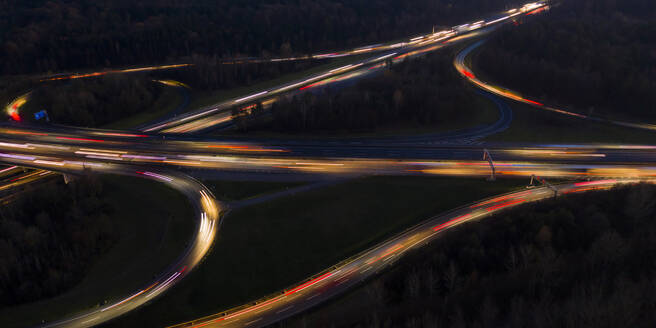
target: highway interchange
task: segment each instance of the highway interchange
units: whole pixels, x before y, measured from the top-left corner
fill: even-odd
[[[539,2],[509,11],[486,20],[458,26],[448,30],[415,37],[403,42],[374,45],[346,51],[295,58],[266,59],[272,61],[316,59],[376,54],[369,58],[276,87],[227,101],[150,125],[138,132],[11,124],[0,125],[0,162],[10,165],[9,171],[22,167],[34,169],[21,175],[21,179],[7,182],[7,188],[33,181],[53,171],[68,174],[81,174],[88,171],[106,174],[119,174],[160,181],[183,193],[194,206],[197,228],[193,240],[177,261],[153,281],[144,283],[143,288],[125,297],[57,321],[46,323],[42,327],[86,327],[96,325],[126,313],[156,298],[182,279],[198,265],[210,250],[220,225],[221,213],[225,208],[207,188],[189,176],[197,172],[219,170],[226,173],[263,175],[282,174],[317,176],[407,175],[490,176],[528,177],[533,176],[583,179],[584,181],[551,187],[539,187],[486,199],[435,217],[274,295],[240,307],[178,325],[182,327],[227,327],[264,326],[301,312],[349,289],[392,264],[405,253],[432,240],[448,229],[469,221],[482,219],[514,206],[564,194],[608,189],[620,184],[648,181],[656,175],[656,146],[624,145],[575,145],[485,144],[485,148],[459,143],[461,139],[480,138],[508,128],[513,114],[499,96],[561,112],[579,120],[578,114],[551,108],[480,81],[466,65],[464,59],[480,43],[476,43],[459,54],[454,63],[458,71],[496,103],[500,111],[500,119],[493,125],[456,133],[399,138],[383,138],[326,140],[212,140],[201,137],[199,133],[231,124],[233,106],[247,110],[259,102],[266,107],[284,96],[310,91],[325,84],[365,76],[406,57],[421,55],[451,44],[483,35],[517,18],[543,11],[549,5]],[[638,125],[619,122],[625,127],[649,129],[649,125]],[[91,73],[53,79],[94,77]],[[493,164],[483,158],[484,151],[494,158]]]

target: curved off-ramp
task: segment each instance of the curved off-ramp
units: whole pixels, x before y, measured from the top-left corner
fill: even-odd
[[[82,162],[68,163],[65,168],[56,169],[59,173],[78,174],[90,171],[95,173],[124,175],[148,179],[163,183],[185,195],[193,207],[197,226],[192,239],[182,255],[165,271],[161,273],[151,282],[144,282],[143,288],[119,299],[114,299],[99,307],[79,312],[63,319],[43,324],[39,326],[44,328],[63,327],[89,327],[97,325],[122,315],[154,299],[176,284],[198,265],[209,251],[219,228],[222,206],[205,186],[189,176],[173,171],[158,169],[146,169],[134,166],[90,161]],[[38,164],[24,156],[2,157],[2,162],[18,166],[54,170],[48,163]]]
[[[479,78],[467,64],[465,59],[476,49],[486,42],[486,39],[478,41],[467,47],[459,53],[454,60],[454,66],[462,77],[481,89],[501,97],[529,105],[539,109],[553,112],[573,118],[583,119],[591,121],[610,124],[618,126],[645,130],[656,131],[656,124],[640,123],[621,121],[586,115],[563,109],[550,106],[534,100],[523,97],[518,93],[502,87],[496,86]]]

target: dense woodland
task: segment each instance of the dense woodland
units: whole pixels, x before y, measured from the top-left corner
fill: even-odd
[[[28,107],[35,111],[44,109],[48,111],[51,122],[59,124],[88,127],[95,127],[137,114],[153,107],[165,87],[144,76],[136,75],[109,75],[98,78],[74,80],[62,82],[44,84],[34,89]]]
[[[264,56],[332,50],[389,40],[431,30],[433,25],[451,26],[492,11],[497,11],[521,1],[509,0],[419,0],[403,1],[369,0],[150,0],[143,1],[113,0],[84,0],[80,1],[58,0],[1,0],[0,5],[0,75],[53,72],[91,68],[147,64],[177,61],[197,55],[212,57]]]
[[[364,286],[358,299],[350,301],[351,307],[330,306],[332,312],[321,312],[280,325],[286,327],[592,327],[653,327],[656,319],[656,186],[640,185],[608,191],[574,195],[523,206],[481,221],[467,224],[448,231],[438,240],[421,250],[411,253],[390,271]]]
[[[162,100],[166,88],[171,88],[153,81],[158,79],[184,81],[196,92],[207,92],[242,87],[278,77],[284,74],[309,68],[317,64],[313,62],[230,65],[223,65],[217,60],[199,56],[192,59],[194,66],[183,68],[150,73],[112,74],[91,78],[43,82],[38,82],[28,79],[18,81],[0,80],[0,104],[7,104],[27,90],[32,90],[30,101],[20,110],[22,118],[26,120],[33,120],[32,115],[36,111],[47,110],[52,123],[90,127],[97,127],[147,111],[157,111],[170,104]]]
[[[182,1],[174,0],[126,1],[9,0],[0,2],[0,75],[48,74],[67,71],[80,72],[105,68],[179,62],[195,64],[189,68],[155,73],[150,76],[179,80],[202,92],[229,89],[248,85],[312,67],[318,62],[223,65],[225,58],[260,56],[282,56],[336,50],[390,40],[428,31],[435,25],[448,26],[504,9],[519,2],[514,0],[466,0],[454,2],[450,0],[375,1],[289,0],[260,0]],[[66,83],[38,83],[24,76],[0,79],[0,102],[4,104],[28,90],[35,90],[36,110],[47,109],[54,122],[85,126],[99,126],[150,108],[160,92],[158,88],[147,84],[143,76],[130,75],[125,79],[117,77],[87,79]]]
[[[113,210],[104,198],[103,184],[93,177],[86,177],[70,182],[67,186],[61,181],[41,184],[37,187],[28,186],[16,199],[0,207],[0,307],[19,304],[54,296],[72,287],[82,278],[89,263],[96,257],[109,249],[116,238],[110,216]]]
[[[479,69],[490,80],[546,102],[575,109],[582,113],[619,118],[648,119],[656,122],[656,2],[649,0],[578,0],[574,1],[564,1],[545,15],[540,15],[526,20],[526,24],[497,33],[482,49],[477,61]]]
[[[262,128],[287,133],[336,130],[341,131],[371,131],[381,127],[403,124],[410,126],[432,126],[449,121],[463,119],[463,110],[484,106],[484,99],[476,95],[457,75],[451,64],[454,53],[447,51],[442,51],[389,66],[375,77],[366,77],[359,80],[354,86],[342,87],[338,90],[328,87],[318,92],[311,92],[284,99],[272,105],[271,111],[272,121]],[[247,131],[252,128],[248,123],[249,118],[240,117],[237,121],[238,126]]]

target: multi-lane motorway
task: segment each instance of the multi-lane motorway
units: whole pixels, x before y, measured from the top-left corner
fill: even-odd
[[[220,224],[221,205],[202,184],[180,172],[195,173],[220,170],[225,173],[335,175],[388,174],[488,176],[493,172],[498,176],[530,176],[600,178],[605,180],[580,182],[556,187],[560,194],[606,189],[621,183],[636,183],[656,176],[656,147],[639,145],[568,145],[490,144],[485,146],[495,161],[484,160],[481,146],[453,145],[437,146],[431,143],[436,136],[403,139],[272,141],[216,141],[197,137],[163,136],[155,133],[200,132],[232,120],[232,108],[248,108],[258,102],[267,106],[282,96],[306,91],[323,84],[369,74],[392,62],[425,53],[504,24],[519,16],[533,14],[547,7],[547,3],[539,2],[511,10],[487,20],[458,26],[449,30],[416,37],[403,42],[369,46],[337,53],[314,55],[316,59],[378,53],[370,58],[277,87],[234,99],[146,127],[143,132],[114,131],[7,124],[0,126],[0,162],[18,166],[73,174],[87,171],[127,175],[156,180],[178,189],[194,204],[197,229],[193,240],[177,262],[154,280],[132,294],[104,305],[52,323],[45,323],[45,327],[84,327],[96,325],[123,314],[146,303],[164,292],[188,274],[209,251]],[[504,209],[554,196],[555,190],[548,188],[535,188],[478,202],[432,219],[275,295],[251,304],[187,323],[180,326],[262,326],[300,312],[346,290],[394,262],[407,251],[425,244],[450,228],[471,220],[481,219]],[[487,91],[502,96],[499,88],[490,87],[478,80],[464,64],[464,59],[470,48],[456,58],[456,66],[463,75]],[[512,112],[502,111],[502,119],[492,126],[465,135],[486,135],[507,127]],[[47,171],[36,171],[25,174],[26,181]],[[269,61],[297,60],[306,58],[280,58]]]
[[[54,128],[42,129],[0,126],[0,160],[7,162],[20,161],[21,166],[61,170],[85,164],[88,169],[125,164],[185,170],[192,173],[201,170],[220,170],[224,172],[296,173],[325,175],[398,174],[470,175],[480,176],[489,175],[492,168],[487,160],[483,160],[483,149],[477,145],[442,145],[343,141],[291,141],[271,144],[237,141],[215,141],[193,138],[163,139],[159,136],[95,130],[66,131]],[[500,176],[529,176],[533,174],[556,177],[594,176],[599,177],[653,177],[656,171],[656,147],[644,145],[576,145],[486,144],[487,150],[492,156],[496,174]]]
[[[528,4],[523,7],[492,16],[488,19],[456,26],[450,29],[431,33],[410,38],[405,41],[373,45],[351,50],[327,54],[320,54],[299,58],[262,59],[258,61],[267,61],[271,62],[312,58],[316,59],[353,56],[359,57],[365,54],[378,54],[362,60],[357,60],[349,64],[322,72],[279,86],[257,91],[252,94],[232,99],[145,127],[144,132],[185,133],[199,133],[231,122],[233,109],[247,110],[253,108],[254,104],[259,102],[266,108],[276,101],[283,95],[296,94],[309,91],[316,87],[339,81],[357,78],[374,73],[389,64],[401,61],[409,57],[422,55],[439,49],[447,45],[473,37],[481,33],[487,33],[519,17],[534,14],[549,7],[544,1]]]

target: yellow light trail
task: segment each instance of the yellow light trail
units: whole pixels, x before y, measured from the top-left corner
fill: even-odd
[[[147,67],[137,68],[118,70],[113,70],[96,72],[81,74],[75,74],[64,76],[59,76],[42,79],[41,78],[40,82],[50,81],[65,80],[86,78],[95,77],[112,74],[132,73],[139,72],[145,72],[150,71],[172,69],[193,66],[193,64],[175,64],[173,65],[151,66]]]

